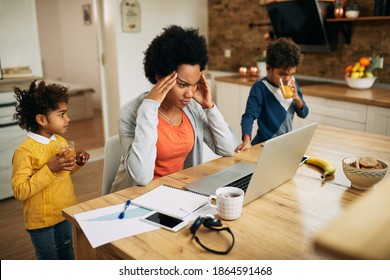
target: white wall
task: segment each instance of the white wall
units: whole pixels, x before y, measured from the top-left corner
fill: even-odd
[[[118,127],[119,110],[121,106],[129,100],[150,89],[152,85],[147,80],[144,75],[143,64],[144,52],[152,39],[163,30],[162,28],[172,24],[176,24],[187,27],[195,27],[199,28],[201,34],[208,36],[208,5],[207,0],[166,0],[162,1],[158,0],[138,0],[141,11],[141,25],[140,32],[136,33],[126,33],[122,32],[121,23],[121,12],[120,7],[123,0],[95,0],[102,8],[103,19],[104,23],[101,31],[104,43],[104,55],[105,59],[104,72],[106,79],[106,86],[105,87],[107,94],[103,96],[103,121],[105,124],[105,136],[107,137],[118,133]]]
[[[37,24],[35,13],[35,0],[20,0],[16,1],[12,0],[0,0],[0,55],[1,63],[3,68],[12,67],[29,66],[32,70],[33,75],[42,76],[42,69],[40,49]]]
[[[36,6],[38,22],[40,46],[42,55],[42,60],[43,74],[45,78],[60,80],[63,80],[65,76],[65,70],[63,54],[63,50],[60,21],[58,13],[59,10],[58,5],[58,1],[36,0]]]
[[[135,97],[141,93],[150,89],[152,85],[145,78],[143,67],[143,62],[144,52],[151,41],[157,34],[161,33],[162,28],[172,24],[176,24],[185,27],[197,27],[202,35],[208,36],[208,8],[207,0],[166,0],[162,1],[158,0],[138,0],[141,8],[141,31],[138,33],[123,33],[121,29],[120,4],[123,0],[116,0],[117,3],[116,8],[116,42],[118,61],[118,72],[120,99],[121,106],[127,101]]]
[[[41,46],[44,74],[45,79],[55,79],[70,83],[83,85],[91,87],[95,90],[93,97],[95,108],[101,108],[101,85],[100,81],[96,25],[95,19],[91,25],[85,25],[83,21],[82,6],[86,4],[92,5],[92,0],[36,0],[37,15]]]

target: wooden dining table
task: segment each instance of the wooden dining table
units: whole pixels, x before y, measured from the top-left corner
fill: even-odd
[[[390,187],[390,174],[386,174],[385,178],[368,191],[363,191],[352,188],[342,169],[342,159],[346,157],[361,156],[371,156],[390,164],[390,137],[328,126],[319,124],[306,152],[310,156],[323,158],[333,163],[336,168],[335,174],[325,180],[321,180],[321,170],[317,167],[305,164],[301,165],[292,179],[245,206],[241,217],[232,221],[222,221],[224,226],[229,226],[235,237],[235,245],[228,255],[218,255],[205,250],[197,244],[189,230],[190,225],[176,233],[161,229],[144,233],[114,241],[93,249],[75,218],[76,214],[91,210],[123,203],[128,199],[133,199],[162,184],[166,184],[180,188],[190,182],[242,161],[255,164],[261,154],[262,144],[256,145],[245,151],[229,157],[221,157],[152,181],[146,186],[135,186],[72,206],[63,210],[64,217],[73,223],[76,259],[94,259],[181,260],[191,259],[196,260],[210,260],[214,259],[229,260],[252,260],[267,259],[271,260],[288,259],[302,260],[311,259],[320,260],[327,259],[364,258],[365,254],[355,255],[343,250],[342,242],[327,242],[328,237],[332,240],[333,231],[329,230],[329,226],[346,216],[351,208],[383,190],[387,191]],[[229,237],[221,233],[213,232],[201,226],[197,233],[203,242],[211,247],[222,250],[229,245]],[[379,238],[377,229],[376,236],[366,237],[370,234],[369,230],[361,234],[373,242]],[[359,216],[351,216],[351,226],[359,225]],[[380,252],[376,255],[367,255],[373,258],[386,258],[386,254]],[[343,236],[342,226],[338,226],[337,235]],[[384,227],[382,235],[388,235],[388,228]],[[358,237],[352,241],[359,243]],[[389,198],[386,204],[390,205]],[[390,213],[389,206],[386,211]],[[365,249],[355,248],[360,251]]]

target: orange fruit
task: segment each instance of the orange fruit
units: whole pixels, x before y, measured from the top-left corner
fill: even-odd
[[[363,66],[368,66],[370,63],[370,58],[368,57],[362,57],[359,59],[359,63]]]
[[[347,72],[351,72],[353,67],[353,65],[348,65],[345,69],[346,74]]]

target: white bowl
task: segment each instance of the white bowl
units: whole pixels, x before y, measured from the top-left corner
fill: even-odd
[[[366,89],[371,88],[374,83],[376,79],[376,77],[370,78],[355,78],[345,77],[347,83],[350,88],[359,89]]]
[[[353,10],[347,10],[345,13],[346,17],[349,18],[357,18],[359,15],[359,11]]]
[[[367,190],[371,188],[383,179],[387,171],[387,165],[383,161],[377,160],[383,167],[382,169],[362,169],[351,166],[350,164],[354,162],[360,158],[358,157],[351,157],[349,158],[344,158],[342,161],[342,165],[343,171],[346,176],[351,182],[351,186],[357,189],[362,190]]]

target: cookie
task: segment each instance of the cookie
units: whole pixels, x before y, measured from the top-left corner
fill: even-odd
[[[350,162],[350,166],[357,168],[360,168],[359,161],[360,160],[357,160],[355,161],[351,163]]]
[[[376,159],[372,157],[361,157],[359,160],[359,164],[361,167],[368,168],[374,168],[376,167],[378,163]]]

